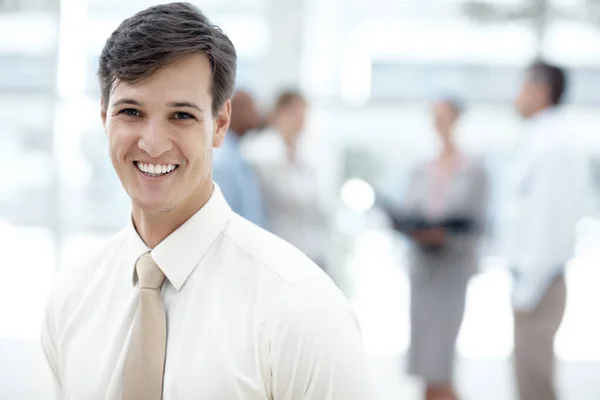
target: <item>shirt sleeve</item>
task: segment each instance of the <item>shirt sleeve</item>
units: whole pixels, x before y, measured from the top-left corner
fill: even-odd
[[[361,336],[356,319],[346,299],[332,283],[322,279],[307,279],[294,285],[282,303],[271,337],[269,363],[271,371],[272,399],[277,400],[365,400],[375,398],[371,391],[366,360]]]
[[[59,366],[59,356],[56,344],[56,337],[54,327],[54,322],[52,319],[51,310],[49,306],[47,306],[42,326],[41,337],[41,343],[43,351],[53,377],[55,398],[57,400],[62,400],[64,397],[61,380]]]
[[[424,168],[423,164],[415,167],[410,171],[404,184],[403,196],[400,202],[401,208],[406,215],[417,215],[422,213],[421,209],[425,199],[422,198],[422,194],[418,187],[419,183],[423,181]]]
[[[583,215],[579,200],[583,194],[584,165],[576,153],[568,149],[554,148],[542,152],[534,162],[531,186],[527,195],[527,205],[521,227],[525,232],[524,239],[528,242],[517,260],[517,273],[513,288],[512,301],[514,309],[531,310],[535,308],[563,263],[569,260],[557,259],[555,248],[562,248],[574,244],[574,231],[576,223]]]
[[[476,225],[476,234],[481,237],[485,234],[487,226],[490,196],[490,184],[486,168],[482,165],[477,170],[477,172],[474,178],[474,192],[472,204],[473,211],[473,215]]]

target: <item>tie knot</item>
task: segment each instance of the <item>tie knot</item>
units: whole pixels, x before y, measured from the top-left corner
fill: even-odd
[[[156,289],[160,289],[165,279],[165,276],[161,270],[151,257],[150,253],[146,253],[140,257],[136,263],[136,269],[140,286],[140,288]]]

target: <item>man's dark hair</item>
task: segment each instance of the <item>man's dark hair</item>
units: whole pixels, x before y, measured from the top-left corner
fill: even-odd
[[[281,91],[277,97],[276,102],[275,100],[274,110],[280,110],[286,107],[295,102],[307,102],[301,92],[295,89],[287,89],[282,91]]]
[[[102,96],[106,105],[115,84],[119,81],[137,83],[149,77],[157,70],[190,55],[197,54],[204,54],[209,58],[212,69],[212,111],[215,116],[223,104],[232,97],[234,89],[237,57],[233,44],[218,26],[212,24],[197,7],[189,3],[181,2],[154,6],[142,11],[123,21],[108,39],[101,53],[98,72]]]
[[[547,63],[543,61],[536,61],[529,67],[530,79],[535,82],[543,84],[548,88],[550,99],[552,105],[557,105],[561,103],[566,86],[566,78],[564,70],[558,66]]]

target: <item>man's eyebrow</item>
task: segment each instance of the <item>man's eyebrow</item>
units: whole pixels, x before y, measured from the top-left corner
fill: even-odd
[[[174,108],[185,107],[191,108],[195,109],[200,112],[203,113],[203,111],[199,106],[192,102],[186,101],[175,101],[167,104],[167,106]]]
[[[112,106],[116,106],[126,104],[135,105],[141,107],[143,107],[143,104],[140,102],[134,99],[128,98],[122,98],[124,99],[120,99],[113,103]]]

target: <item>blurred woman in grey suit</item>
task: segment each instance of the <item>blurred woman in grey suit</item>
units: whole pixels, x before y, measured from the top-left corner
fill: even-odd
[[[453,400],[458,399],[452,384],[453,368],[456,338],[462,321],[468,280],[478,269],[478,248],[486,216],[488,186],[486,173],[483,163],[460,152],[456,144],[454,135],[455,127],[461,113],[461,107],[457,101],[445,99],[435,103],[433,109],[435,126],[442,145],[441,152],[435,159],[417,167],[410,180],[404,204],[404,212],[413,218],[419,218],[425,222],[408,232],[412,244],[409,255],[411,290],[411,346],[409,356],[409,372],[423,378],[426,384],[425,400]],[[455,221],[454,225],[442,222]]]

